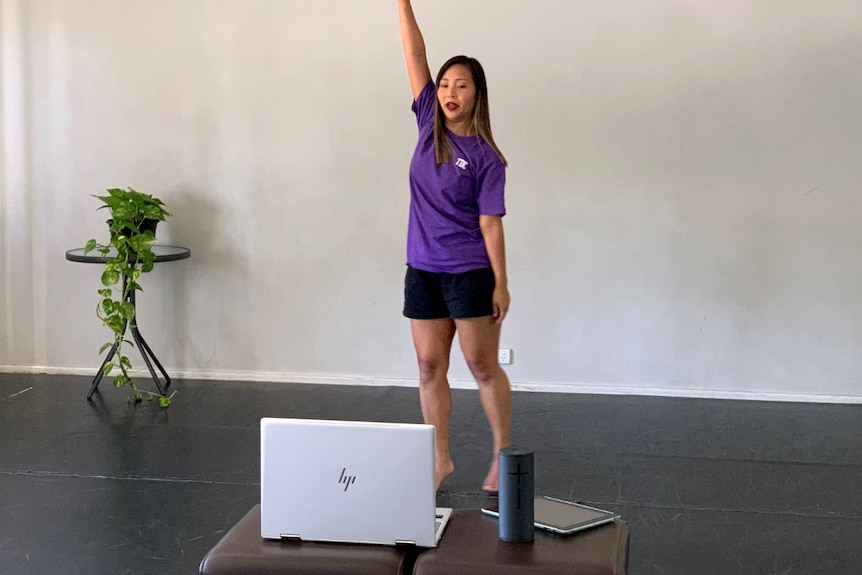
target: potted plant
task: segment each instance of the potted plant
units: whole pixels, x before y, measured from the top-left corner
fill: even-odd
[[[92,238],[86,243],[85,253],[97,249],[105,259],[105,266],[101,278],[102,288],[98,291],[100,299],[97,309],[97,316],[113,333],[112,340],[102,345],[99,351],[100,355],[112,346],[116,348],[111,360],[105,364],[102,373],[105,377],[115,370],[119,371],[112,383],[117,387],[130,386],[130,402],[140,402],[145,394],[151,399],[158,398],[161,407],[168,407],[175,392],[166,395],[137,388],[129,373],[132,366],[129,358],[122,352],[125,345],[135,346],[126,337],[128,330],[135,327],[134,291],[142,289],[138,282],[139,276],[152,270],[155,258],[152,248],[157,224],[170,215],[159,198],[130,189],[109,189],[107,196],[94,196],[104,204],[97,209],[108,209],[111,215],[109,220],[110,242],[106,245],[102,245]]]

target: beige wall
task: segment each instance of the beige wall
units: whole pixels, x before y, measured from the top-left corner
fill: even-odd
[[[856,1],[611,1],[415,0],[434,70],[449,56],[462,51],[482,59],[489,76],[495,137],[510,160],[507,228],[513,309],[502,342],[515,351],[509,377],[521,388],[738,397],[862,400],[861,199],[862,4]],[[395,2],[388,0],[2,0],[2,232],[0,236],[0,370],[92,373],[106,332],[94,317],[99,268],[64,261],[62,253],[106,232],[94,195],[108,187],[129,186],[161,196],[175,216],[159,230],[160,242],[190,246],[192,260],[156,266],[140,299],[142,329],[170,371],[186,376],[331,382],[416,384],[416,372],[407,322],[400,315],[408,195],[405,174],[416,136],[398,38]],[[470,380],[462,359],[454,360],[453,381]]]

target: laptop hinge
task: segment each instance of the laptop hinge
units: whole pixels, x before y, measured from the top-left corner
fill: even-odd
[[[395,544],[404,546],[402,545],[416,546],[416,544],[415,540],[395,540]]]
[[[280,534],[280,539],[284,542],[288,542],[301,543],[302,541],[301,536],[297,534]]]

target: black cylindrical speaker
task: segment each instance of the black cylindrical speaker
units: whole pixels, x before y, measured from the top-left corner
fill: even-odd
[[[499,539],[508,542],[525,542],[534,540],[534,459],[533,452],[510,446],[500,450],[498,459],[499,465]]]

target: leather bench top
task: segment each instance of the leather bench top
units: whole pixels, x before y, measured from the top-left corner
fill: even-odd
[[[504,575],[509,574],[626,575],[628,566],[628,529],[625,522],[619,521],[571,535],[561,536],[537,529],[532,543],[507,543],[499,540],[497,519],[485,516],[480,510],[455,510],[438,547],[434,549],[418,550],[385,546],[317,543],[286,543],[261,539],[260,531],[260,506],[256,504],[222,539],[204,558],[200,566],[200,575],[376,575],[380,574],[401,575],[413,565],[413,575]]]
[[[534,541],[530,543],[507,543],[499,540],[497,519],[486,516],[479,510],[455,510],[438,547],[421,552],[415,564],[414,575],[464,575],[507,574],[625,575],[628,568],[628,530],[626,522],[618,521],[569,535],[558,535],[536,528]]]
[[[200,568],[200,575],[343,575],[347,573],[359,575],[401,575],[408,562],[404,549],[388,546],[316,543],[311,542],[287,543],[262,539],[260,505],[256,505],[241,519],[203,559]]]

